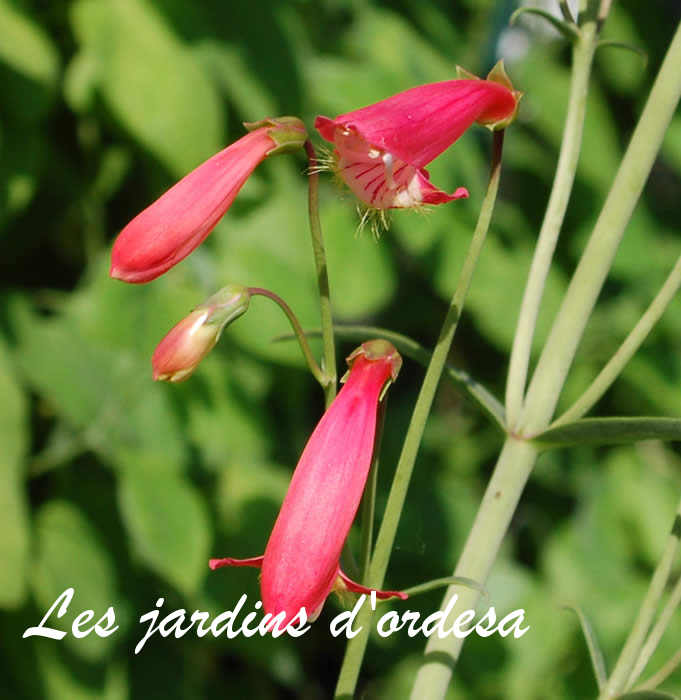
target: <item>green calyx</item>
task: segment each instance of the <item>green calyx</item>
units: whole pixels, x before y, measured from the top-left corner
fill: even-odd
[[[386,360],[391,364],[391,381],[396,380],[402,365],[402,358],[392,343],[383,339],[374,339],[363,343],[346,358],[347,365],[351,367],[354,361],[357,357],[362,356],[371,361]]]
[[[268,127],[268,135],[276,145],[267,152],[267,156],[289,153],[295,152],[303,147],[307,137],[307,132],[304,123],[299,118],[291,116],[285,116],[274,118],[268,118],[255,122],[244,122],[244,126],[249,132],[259,128]]]
[[[248,309],[251,296],[247,288],[240,285],[232,284],[224,287],[207,299],[202,304],[197,307],[197,310],[207,310],[209,314],[205,321],[204,325],[217,325],[221,327],[220,333],[224,327],[244,314]]]
[[[518,105],[524,93],[515,89],[505,69],[504,63],[503,59],[498,61],[485,78],[488,81],[500,84],[509,90],[512,94],[515,100],[515,107],[512,113],[503,119],[493,122],[476,122],[482,125],[493,131],[498,131],[504,129],[516,119],[518,109]],[[480,80],[482,79],[458,65],[456,67],[457,78],[464,80]]]

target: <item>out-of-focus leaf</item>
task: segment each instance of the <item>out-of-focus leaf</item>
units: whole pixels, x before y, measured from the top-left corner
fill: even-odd
[[[210,531],[208,519],[203,501],[196,489],[179,476],[166,475],[162,477],[141,467],[126,474],[120,482],[119,499],[122,516],[135,550],[141,559],[155,572],[186,595],[194,595],[208,570]]]
[[[176,420],[160,387],[151,385],[148,366],[129,353],[94,344],[80,334],[74,323],[64,318],[44,321],[28,315],[19,324],[19,363],[31,385],[50,401],[54,409],[74,427],[80,430],[83,443],[101,455],[106,461],[125,469],[136,458],[142,459],[145,454],[157,456],[168,470],[176,470],[181,466],[184,456],[180,433]]]
[[[565,111],[569,89],[569,71],[563,67],[544,48],[530,51],[525,59],[518,65],[513,74],[514,84],[525,93],[524,104],[521,108],[524,118],[531,127],[535,128],[554,145],[558,147],[562,135]],[[589,95],[578,174],[602,192],[607,191],[615,174],[619,157],[619,149],[615,136],[617,132],[612,115],[597,85],[591,85]]]
[[[253,121],[268,116],[276,116],[276,105],[275,101],[248,66],[244,56],[237,47],[214,41],[206,40],[197,47],[196,55],[208,69],[214,77],[216,83],[220,86],[226,95],[236,106],[245,119]]]
[[[492,231],[483,249],[469,294],[465,311],[473,315],[486,336],[500,348],[507,348],[512,341],[531,255],[530,250],[522,246],[507,248],[502,245]],[[445,298],[450,297],[455,287],[471,236],[471,230],[463,227],[460,231],[453,230],[443,243],[443,251],[436,279],[437,288]],[[562,292],[566,285],[557,269],[552,271],[547,280],[544,299],[533,344],[535,349],[547,334],[552,318],[551,312],[556,310],[560,302]]]
[[[176,175],[183,175],[222,146],[224,115],[215,88],[189,50],[157,13],[153,5],[143,0],[78,0],[72,7],[71,17],[75,34],[84,50],[96,57],[99,88],[111,111],[132,134]]]
[[[31,17],[19,12],[13,3],[6,0],[0,0],[0,61],[9,65],[17,72],[24,75],[31,80],[49,87],[53,87],[57,78],[59,67],[58,53],[49,37],[38,24],[33,21]]]
[[[25,595],[26,585],[26,574],[29,551],[29,527],[26,498],[23,485],[23,465],[27,447],[26,400],[20,387],[14,378],[8,352],[0,340],[0,436],[0,562],[0,607],[14,608],[21,603]]]
[[[334,311],[338,318],[360,317],[375,313],[393,296],[397,282],[388,255],[388,248],[385,241],[375,241],[369,231],[356,232],[359,220],[354,212],[337,199],[326,201],[321,211],[329,266],[330,285],[333,292]],[[368,283],[358,284],[358,280],[367,280]]]
[[[93,633],[81,639],[77,639],[70,634],[70,624],[82,610],[90,609],[94,611],[93,625],[112,605],[116,613],[116,624],[121,624],[120,606],[118,606],[116,572],[107,549],[103,546],[91,523],[76,507],[64,501],[53,501],[40,508],[36,521],[37,550],[32,573],[31,583],[42,617],[62,593],[69,588],[75,588],[73,599],[65,616],[58,619],[54,613],[47,624],[68,633],[63,640],[75,654],[89,661],[98,661],[106,657],[115,643],[116,635],[121,635],[125,632],[120,629],[111,636],[101,638]]]
[[[668,441],[681,441],[681,419],[648,417],[623,418],[613,417],[611,418],[587,418],[563,425],[547,430],[532,439],[541,447],[556,447],[574,445],[586,445],[625,444],[643,440],[656,439]]]
[[[617,697],[617,700],[679,700],[677,696],[666,692],[654,690],[648,690],[646,691],[639,691],[625,694]]]
[[[620,94],[634,94],[641,88],[643,81],[646,77],[646,53],[639,48],[643,43],[635,22],[630,14],[622,7],[614,3],[610,12],[604,28],[604,39],[600,42],[596,61],[607,77],[609,85],[613,86]]]
[[[50,647],[41,645],[38,650],[38,667],[44,680],[46,696],[53,700],[125,700],[129,697],[125,667],[119,662],[112,663],[94,673],[92,669],[76,663],[72,659],[61,653],[59,648],[55,646]]]

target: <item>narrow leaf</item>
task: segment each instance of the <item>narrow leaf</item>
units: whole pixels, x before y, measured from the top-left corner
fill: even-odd
[[[656,439],[664,441],[681,441],[681,420],[672,418],[644,417],[610,417],[585,419],[548,429],[533,438],[533,442],[543,449],[581,444],[586,445],[626,444],[644,440]]]
[[[520,16],[527,13],[539,16],[548,22],[568,40],[573,41],[578,38],[579,32],[576,26],[560,19],[549,12],[540,8],[523,6],[517,9],[510,17],[509,24],[513,25]]]
[[[471,588],[476,590],[486,597],[489,595],[485,588],[480,584],[472,579],[464,577],[453,576],[435,579],[419,584],[403,590],[402,592],[410,596],[416,595],[438,588],[451,585],[460,585],[467,588]]]
[[[602,691],[607,681],[607,672],[604,657],[599,645],[594,631],[589,621],[582,610],[578,606],[565,605],[564,609],[572,611],[577,615],[586,641],[599,690]]]

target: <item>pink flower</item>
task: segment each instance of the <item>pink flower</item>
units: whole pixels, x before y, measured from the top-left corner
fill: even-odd
[[[153,379],[172,382],[184,381],[193,373],[201,361],[216,344],[225,326],[247,311],[250,300],[249,290],[238,285],[228,285],[205,301],[171,329],[156,347],[152,357]]]
[[[182,260],[203,242],[230,206],[241,188],[257,165],[267,156],[300,148],[306,139],[305,129],[301,121],[291,116],[246,125],[252,131],[215,155],[187,175],[128,223],[118,236],[113,246],[110,276],[127,282],[140,283],[151,281]]]
[[[451,145],[475,122],[492,127],[502,126],[514,116],[520,95],[511,88],[502,68],[494,69],[487,80],[473,79],[453,80],[414,87],[377,103],[339,116],[334,119],[322,116],[316,117],[315,126],[323,138],[335,145],[336,172],[361,201],[376,209],[403,208],[442,203],[468,196],[468,191],[462,186],[449,195],[431,184],[425,166]]]
[[[303,607],[308,619],[315,619],[319,614],[326,598],[335,589],[366,593],[370,590],[352,581],[341,571],[339,562],[342,549],[361,499],[373,455],[378,402],[386,386],[395,379],[401,366],[401,357],[390,343],[381,339],[365,343],[348,357],[350,368],[346,383],[313,432],[301,456],[263,556],[242,560],[229,558],[210,560],[210,567],[214,569],[224,566],[262,566],[261,593],[264,610],[274,616],[283,613],[280,629],[294,618]],[[405,599],[405,594],[393,591],[377,592],[379,598],[395,596]]]

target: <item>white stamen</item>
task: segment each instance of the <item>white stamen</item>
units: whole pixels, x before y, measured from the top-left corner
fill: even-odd
[[[393,168],[394,158],[392,154],[388,152],[383,154],[382,159],[384,164],[386,177],[386,182],[388,189],[392,190],[396,189],[396,184],[393,178]]]

